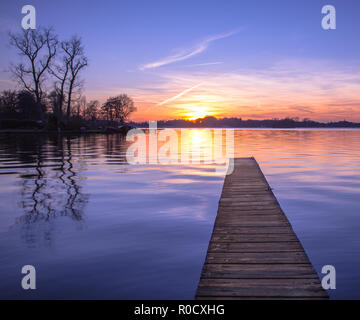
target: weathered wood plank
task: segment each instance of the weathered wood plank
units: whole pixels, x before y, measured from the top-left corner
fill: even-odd
[[[216,233],[237,234],[287,234],[291,233],[290,234],[294,235],[293,231],[287,226],[281,227],[238,227],[234,228],[230,226],[225,226],[227,227],[221,226],[217,226],[213,231],[214,235]]]
[[[223,188],[219,202],[218,212],[196,295],[196,299],[324,299],[328,298],[326,291],[322,288],[318,277],[303,248],[254,158],[235,159],[235,167],[233,173],[225,177]]]
[[[314,271],[312,266],[309,262],[308,264],[235,264],[206,264],[204,265],[201,277],[204,278],[244,279],[268,278],[272,279],[285,278],[289,279],[300,278],[312,278],[317,279],[317,275]]]
[[[269,225],[269,223],[274,222],[287,222],[288,224],[288,220],[282,215],[278,214],[270,214],[266,215],[262,214],[255,215],[249,214],[245,214],[243,215],[222,215],[217,217],[216,222],[217,223],[219,224],[229,222],[227,223],[232,223],[236,224],[238,222],[255,222],[259,223],[263,225]]]
[[[303,252],[260,252],[262,253],[256,252],[232,253],[226,253],[208,252],[207,259],[207,263],[247,263],[251,264],[262,263],[307,263],[308,259],[305,253]]]
[[[260,243],[269,242],[288,242],[286,243],[294,242],[298,242],[296,236],[290,233],[284,234],[251,234],[221,233],[218,229],[216,234],[214,233],[210,243],[245,243],[262,242]]]
[[[208,252],[231,253],[239,253],[250,252],[254,253],[273,252],[289,252],[298,251],[302,252],[303,249],[300,243],[296,241],[291,242],[256,242],[248,243],[250,242],[238,243],[226,243],[210,242],[209,249],[208,247]]]
[[[251,297],[281,297],[325,297],[327,296],[326,292],[322,289],[321,285],[318,279],[248,279],[214,279],[204,278],[198,288],[198,296],[235,296],[242,297],[240,296]]]
[[[241,213],[238,211],[236,210],[235,212],[233,209],[227,208],[222,208],[221,213],[222,211],[222,217],[233,216],[252,215],[252,216],[267,215],[280,214],[281,216],[281,211],[280,211],[277,209],[265,209],[259,210],[255,209],[251,210],[242,210]]]

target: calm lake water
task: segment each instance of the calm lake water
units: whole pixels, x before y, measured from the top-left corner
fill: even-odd
[[[220,166],[213,163],[163,165],[159,164],[129,165],[125,153],[131,143],[119,135],[99,135],[66,137],[25,135],[0,135],[0,298],[102,298],[125,299],[193,299],[212,230],[224,176],[214,171]],[[323,265],[335,265],[337,272],[337,289],[329,292],[332,298],[360,298],[360,130],[235,130],[235,156],[240,157],[255,156],[319,275]],[[202,149],[212,143],[204,130],[186,130],[186,143],[191,146],[188,151],[195,158]],[[21,267],[28,264],[35,266],[37,273],[37,289],[24,291],[21,287]]]

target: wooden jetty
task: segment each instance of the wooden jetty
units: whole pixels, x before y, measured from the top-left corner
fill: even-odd
[[[319,278],[266,180],[259,166],[254,158],[236,158],[234,162],[234,170],[232,174],[225,177],[222,193],[219,203],[218,211],[196,295],[196,299],[328,299],[328,295],[321,285]]]

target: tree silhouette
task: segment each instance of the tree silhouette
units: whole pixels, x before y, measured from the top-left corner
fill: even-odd
[[[24,30],[19,34],[14,34],[10,33],[10,44],[17,49],[19,53],[25,60],[16,65],[12,65],[10,69],[14,77],[24,89],[31,93],[35,96],[41,119],[43,119],[45,111],[42,102],[44,91],[43,85],[46,78],[46,74],[56,53],[58,43],[57,36],[53,33],[51,28],[41,28],[34,30],[30,29]]]
[[[68,41],[64,41],[61,43],[61,47],[65,54],[64,60],[68,67],[69,71],[69,80],[67,91],[67,102],[66,117],[68,121],[71,113],[71,105],[73,93],[75,88],[81,86],[81,83],[78,78],[79,73],[82,69],[88,65],[88,61],[84,54],[84,49],[81,43],[81,39],[74,36]]]
[[[133,100],[125,94],[120,94],[120,95],[113,97],[108,98],[106,102],[102,105],[102,110],[107,119],[113,123],[117,122],[124,123],[132,112],[136,111]]]

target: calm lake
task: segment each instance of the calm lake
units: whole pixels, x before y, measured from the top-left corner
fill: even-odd
[[[60,298],[163,299],[193,299],[211,234],[224,177],[214,170],[220,166],[214,163],[186,164],[158,164],[130,165],[124,155],[131,143],[119,135],[58,136],[14,135],[1,134],[0,139],[0,298]],[[337,289],[329,292],[331,298],[360,298],[360,130],[294,130],[236,129],[235,134],[235,157],[254,156],[260,165],[281,205],[319,275],[323,265],[334,265],[337,272]],[[198,153],[211,143],[204,129],[187,129],[187,143],[192,144],[189,153]],[[21,286],[21,267],[28,264],[36,267],[37,289],[24,291]]]

